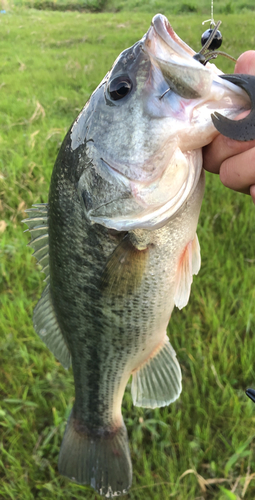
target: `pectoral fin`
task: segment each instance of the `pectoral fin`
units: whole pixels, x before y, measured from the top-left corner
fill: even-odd
[[[176,306],[180,309],[187,305],[189,299],[192,281],[193,281],[193,274],[198,274],[201,264],[200,247],[197,235],[195,235],[195,238],[188,243],[181,256],[178,267],[176,280],[176,289],[174,299]]]
[[[125,295],[133,293],[138,289],[143,277],[148,255],[148,247],[140,249],[136,247],[130,239],[129,234],[126,234],[122,240],[110,256],[104,269],[101,280],[101,286],[106,293],[117,295]]]
[[[174,350],[171,345],[167,336],[166,336],[164,341],[146,362],[137,370],[133,374],[131,390],[134,405],[150,408],[165,406],[175,401],[179,396],[182,390],[181,379],[182,379],[181,370]]]

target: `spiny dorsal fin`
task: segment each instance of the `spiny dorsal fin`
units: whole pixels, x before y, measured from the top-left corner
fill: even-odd
[[[32,247],[35,250],[33,254],[36,258],[38,262],[42,267],[41,272],[44,272],[46,277],[44,281],[49,281],[49,257],[48,234],[48,204],[38,204],[33,206],[33,208],[26,210],[29,216],[30,217],[22,221],[27,225],[29,229],[24,232],[29,231],[31,236],[31,240],[28,245]]]
[[[65,368],[69,368],[71,364],[71,356],[59,326],[51,299],[50,286],[49,283],[44,290],[40,299],[35,308],[33,318],[34,328],[36,332],[43,341]],[[33,254],[42,268],[40,272],[44,272],[46,276],[45,281],[49,281],[50,277],[49,272],[49,254],[48,231],[48,204],[33,205],[34,208],[28,209],[29,218],[22,221],[30,228],[24,232],[29,231],[31,235],[31,240],[29,244],[34,250]]]

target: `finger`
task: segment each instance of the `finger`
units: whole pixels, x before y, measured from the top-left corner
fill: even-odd
[[[252,185],[250,188],[250,194],[252,198],[254,205],[255,203],[255,185]]]
[[[239,73],[255,75],[255,50],[251,50],[241,54],[236,63],[235,69],[234,73]]]
[[[235,141],[224,136],[218,135],[213,142],[204,148],[203,149],[203,165],[206,170],[213,173],[219,173],[221,164],[227,159],[249,150],[255,146],[255,140],[247,142],[243,142]]]
[[[239,154],[255,146],[255,141],[243,142],[234,141],[219,134],[214,141],[203,149],[204,163],[204,168],[213,173],[219,173],[221,163],[225,161],[229,157]],[[235,68],[235,73],[254,74],[255,76],[255,51],[250,50],[242,54],[238,59]],[[243,118],[246,114],[242,114],[237,117],[237,119]]]
[[[220,177],[221,181],[225,186],[234,190],[248,194],[250,194],[250,189],[252,185],[255,185],[255,148],[249,150],[237,155],[227,159],[223,162],[220,168]]]

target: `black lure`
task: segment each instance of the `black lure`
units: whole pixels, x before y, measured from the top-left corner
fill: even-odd
[[[236,59],[229,55],[224,52],[217,50],[221,45],[223,40],[223,38],[221,33],[218,29],[222,21],[219,21],[215,24],[213,20],[211,20],[211,27],[202,34],[201,39],[202,49],[192,57],[197,61],[204,65],[212,59],[215,59],[218,55],[222,55],[236,62]]]
[[[245,118],[238,120],[232,120],[224,116],[217,112],[211,115],[212,120],[215,127],[221,134],[232,139],[242,141],[249,141],[255,139],[255,76],[246,74],[223,74],[219,77],[227,80],[242,88],[247,93],[251,101],[251,111]]]
[[[245,141],[255,140],[255,76],[242,74],[224,75],[223,73],[220,77],[229,81],[242,88],[249,95],[251,102],[251,111],[245,118],[237,121],[229,119],[216,112],[211,115],[212,120],[215,127],[221,134],[234,140]],[[236,59],[221,51],[216,50],[221,46],[223,38],[221,33],[218,29],[222,21],[218,21],[215,25],[213,18],[213,0],[212,0],[211,9],[210,29],[206,30],[202,35],[201,40],[202,48],[198,53],[194,54],[193,58],[204,65],[212,59],[215,59],[218,55],[222,55],[236,62]],[[252,388],[246,391],[254,391],[254,403],[255,401],[255,392]],[[250,397],[250,393],[246,392],[246,394]]]
[[[213,31],[215,31],[211,28],[209,29],[208,29],[202,34],[201,39],[201,44],[203,48],[210,38],[211,35],[213,32],[213,38],[209,46],[208,47],[209,50],[215,50],[219,48],[222,44],[223,38],[221,33],[218,29],[214,34]]]
[[[255,403],[255,390],[250,388],[245,391],[247,396]]]

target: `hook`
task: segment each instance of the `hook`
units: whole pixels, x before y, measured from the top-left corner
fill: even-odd
[[[251,110],[249,114],[244,118],[240,120],[235,121],[227,118],[217,112],[211,115],[212,120],[215,127],[221,134],[232,139],[242,141],[249,141],[255,139],[255,76],[243,74],[224,74],[219,76],[235,84],[243,89],[249,95],[251,102]]]

